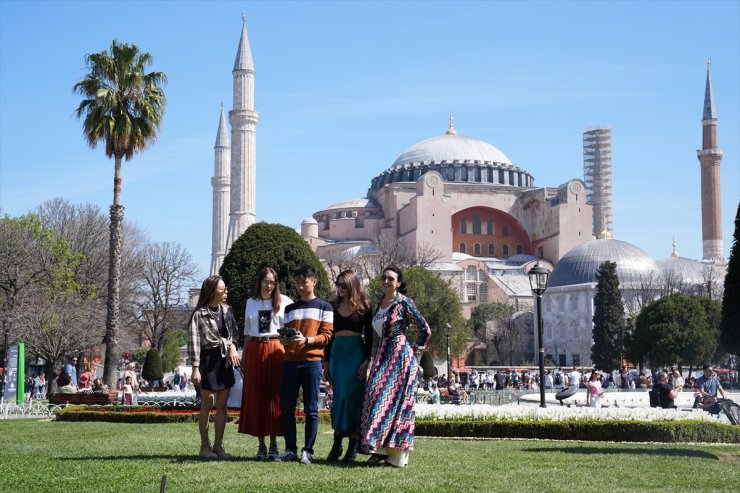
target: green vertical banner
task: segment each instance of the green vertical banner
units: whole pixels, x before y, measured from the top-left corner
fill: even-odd
[[[18,377],[18,388],[16,402],[20,405],[24,405],[25,391],[25,347],[24,343],[19,343],[18,346],[17,373]]]

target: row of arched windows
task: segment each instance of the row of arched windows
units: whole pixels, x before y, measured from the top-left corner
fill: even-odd
[[[473,249],[470,253],[471,255],[478,256],[482,255],[482,248],[481,244],[477,242],[473,244]],[[489,242],[487,249],[487,256],[496,256],[496,248],[495,244]],[[510,255],[510,251],[509,246],[505,244],[501,249],[501,255],[505,257]],[[459,253],[468,253],[466,243],[462,242],[459,245]],[[516,244],[516,254],[523,254],[523,244]]]
[[[474,235],[482,235],[483,225],[480,214],[473,214],[472,223],[472,229],[471,233]],[[495,235],[495,222],[491,219],[487,219],[485,222],[486,235]],[[468,219],[460,219],[460,234],[468,234]],[[508,236],[509,232],[508,227],[504,226],[501,232],[503,236]]]

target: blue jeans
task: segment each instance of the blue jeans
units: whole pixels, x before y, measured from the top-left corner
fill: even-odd
[[[295,412],[299,388],[303,388],[303,397],[305,416],[305,445],[303,449],[313,454],[313,446],[317,437],[319,421],[318,416],[318,401],[322,371],[322,361],[294,362],[285,360],[282,373],[280,390],[281,406],[281,422],[285,443],[285,450],[290,450],[297,453]]]

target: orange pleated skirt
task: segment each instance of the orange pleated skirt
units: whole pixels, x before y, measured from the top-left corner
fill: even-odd
[[[238,432],[255,436],[282,436],[280,402],[280,384],[284,358],[284,348],[277,338],[264,343],[252,338],[248,344],[245,352],[246,356],[242,358],[243,384],[239,426]]]

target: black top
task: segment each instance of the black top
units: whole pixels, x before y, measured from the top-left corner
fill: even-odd
[[[670,393],[673,389],[673,387],[666,383],[658,383],[656,387],[658,391],[659,395],[660,406],[663,408],[675,408],[674,400],[670,398]]]
[[[343,317],[336,307],[334,313],[333,332],[335,334],[340,331],[347,330],[363,335],[364,343],[363,357],[369,361],[373,344],[372,314],[368,308],[362,316],[355,312],[348,317]],[[324,361],[330,361],[333,340],[336,335],[333,335],[331,342],[327,345],[324,351]]]

